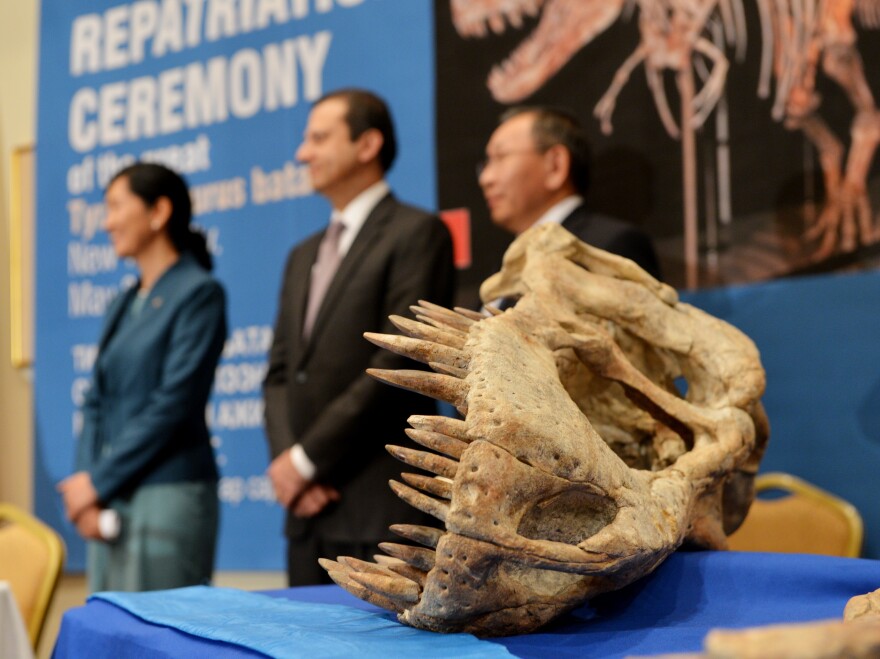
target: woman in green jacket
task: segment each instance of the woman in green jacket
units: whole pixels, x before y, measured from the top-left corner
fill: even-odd
[[[135,285],[119,294],[108,307],[94,367],[92,383],[83,403],[83,425],[78,448],[76,472],[59,484],[67,516],[89,542],[87,570],[90,590],[153,590],[205,583],[211,579],[218,526],[217,470],[205,418],[205,408],[226,335],[225,292],[209,273],[212,264],[203,235],[189,227],[192,214],[189,192],[181,176],[158,164],[136,163],[120,171],[107,187],[105,226],[118,257],[134,259],[140,276]]]

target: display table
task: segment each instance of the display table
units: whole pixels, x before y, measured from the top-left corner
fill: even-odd
[[[33,659],[33,654],[26,628],[9,585],[7,581],[0,581],[0,657],[13,659]]]
[[[705,634],[712,628],[737,628],[766,624],[840,618],[848,598],[880,588],[880,561],[811,556],[726,552],[677,553],[668,559],[654,574],[623,590],[597,598],[534,634],[491,640],[517,657],[619,657],[700,650]],[[247,648],[182,632],[174,628],[150,624],[105,601],[93,598],[83,607],[70,610],[64,616],[54,652],[56,659],[83,657],[252,657],[265,655]],[[332,585],[272,591],[265,594],[294,601],[355,607],[362,610],[380,611]],[[332,636],[304,641],[302,634],[292,635],[288,656],[352,656],[360,651],[349,644],[340,649]],[[430,648],[438,636],[424,631],[424,650],[419,657],[434,656]],[[385,656],[408,656],[389,642]],[[255,613],[254,634],[260,621]]]

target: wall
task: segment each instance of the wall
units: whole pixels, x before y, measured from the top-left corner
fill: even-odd
[[[16,147],[33,144],[35,138],[36,98],[37,37],[39,9],[37,0],[16,0],[0,3],[0,91],[0,159],[0,285],[0,500],[12,502],[28,509],[32,506],[32,444],[33,430],[31,369],[19,370],[12,367],[10,345],[10,280],[9,276],[10,170],[11,154]]]

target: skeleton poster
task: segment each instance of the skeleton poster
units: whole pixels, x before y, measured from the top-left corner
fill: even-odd
[[[532,1],[452,0],[436,2],[439,196],[442,207],[471,207],[476,245],[483,244],[468,284],[477,283],[497,262],[506,239],[490,227],[472,169],[502,110],[517,103],[561,105],[575,112],[591,136],[594,150],[593,182],[586,201],[593,209],[638,224],[654,237],[667,281],[676,286],[692,288],[765,280],[792,274],[869,265],[875,252],[880,201],[880,170],[875,153],[880,127],[875,97],[880,89],[880,3],[876,0],[836,0],[799,2],[759,0],[568,0]]]

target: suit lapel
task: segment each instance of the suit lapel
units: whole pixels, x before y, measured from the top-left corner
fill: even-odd
[[[136,293],[138,286],[137,284],[119,293],[119,297],[115,301],[112,308],[109,311],[109,315],[98,344],[99,353],[105,348],[110,339],[115,333],[119,325],[125,311],[129,308],[131,300]]]
[[[336,272],[323,300],[317,315],[310,339],[309,344],[313,343],[313,339],[318,336],[336,307],[344,302],[344,293],[348,283],[355,274],[359,265],[370,252],[371,246],[375,245],[393,211],[396,203],[393,197],[390,193],[380,201],[367,218]],[[305,304],[305,300],[299,307],[303,310],[298,320],[301,328]],[[310,262],[315,262],[313,257]]]
[[[586,226],[590,223],[590,216],[586,209],[585,204],[581,203],[562,221],[562,227],[566,229],[580,238],[584,231]]]
[[[178,278],[177,273],[189,266],[189,255],[183,254],[180,259],[163,273],[150,291],[136,319],[132,319],[131,322],[124,323],[121,330],[124,334],[135,330],[141,326],[175,294]],[[131,308],[131,304],[139,289],[139,282],[120,295],[121,297],[119,304],[113,309],[99,347],[103,349],[109,340],[118,330],[124,314]]]
[[[293,261],[288,275],[291,293],[292,321],[294,354],[304,356],[306,346],[302,334],[302,329],[304,322],[308,294],[311,284],[311,269],[317,258],[318,248],[325,232],[323,232],[302,246],[301,256]]]

